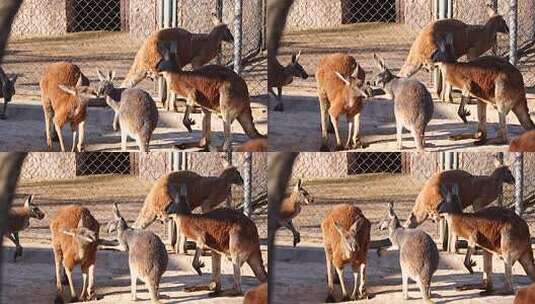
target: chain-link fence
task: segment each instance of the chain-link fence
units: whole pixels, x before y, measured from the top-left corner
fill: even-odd
[[[407,57],[410,47],[423,27],[436,20],[445,12],[444,16],[459,19],[467,23],[484,25],[489,17],[487,10],[487,0],[416,0],[412,1],[404,0],[296,0],[288,16],[288,20],[278,59],[284,64],[288,62],[291,54],[301,51],[300,63],[304,66],[309,75],[313,75],[317,68],[320,60],[325,55],[337,52],[348,53],[354,56],[367,73],[368,79],[377,72],[373,60],[373,53],[380,53],[385,59],[386,63],[394,72],[398,72]],[[518,10],[512,10],[510,4],[514,1],[508,0],[500,0],[494,5],[512,29],[513,13],[518,21],[518,29],[510,32],[518,39],[518,66],[524,75],[528,87],[535,87],[535,70],[533,66],[533,44],[535,37],[535,24],[532,17],[535,10],[535,4],[529,0],[518,0]],[[315,93],[315,85],[313,77],[306,80],[295,79],[293,84],[285,92]],[[509,57],[509,35],[499,33],[498,40],[497,54]],[[414,76],[431,87],[433,83],[430,73],[421,71]]]
[[[154,31],[161,27],[161,22],[163,7],[168,0],[116,0],[112,1],[100,0],[25,0],[15,20],[3,67],[9,75],[17,74],[19,76],[17,84],[17,96],[39,97],[39,81],[44,65],[63,60],[78,64],[84,73],[93,82],[98,80],[95,69],[116,70],[119,82],[123,79],[134,60],[134,56],[145,39]],[[265,4],[263,0],[247,0],[243,2],[242,27],[242,75],[248,83],[251,95],[266,94],[265,83],[267,75],[263,53]],[[177,1],[175,16],[177,25],[194,33],[207,33],[212,29],[211,14],[220,12],[221,20],[229,25],[232,32],[236,23],[234,7],[235,0],[211,0],[209,1]],[[233,64],[233,45],[223,44],[221,64]],[[157,96],[156,84],[146,79],[138,85]]]
[[[293,169],[292,182],[302,178],[304,188],[312,195],[314,202],[309,205],[302,205],[302,211],[293,221],[304,242],[322,243],[320,224],[327,213],[336,203],[352,203],[359,207],[372,223],[372,239],[379,240],[386,238],[386,234],[378,230],[377,225],[385,215],[385,206],[387,202],[393,202],[397,213],[401,220],[405,221],[414,205],[416,198],[429,177],[438,172],[449,169],[457,169],[464,170],[474,175],[491,175],[496,168],[497,154],[489,153],[404,153],[300,153]],[[515,161],[516,154],[506,154],[503,163],[509,167],[517,181],[523,180],[523,185],[521,189],[523,194],[524,218],[530,223],[534,222],[534,187],[532,181],[535,171],[535,155],[527,153],[524,156],[522,173],[515,172],[519,163]],[[515,185],[504,184],[502,206],[514,208],[516,202]],[[428,219],[421,228],[432,234],[439,243],[438,226]],[[277,236],[279,240],[290,242],[292,238],[291,233],[285,229],[278,232]],[[533,231],[535,231],[535,225],[530,225]],[[499,205],[498,200],[492,205]]]

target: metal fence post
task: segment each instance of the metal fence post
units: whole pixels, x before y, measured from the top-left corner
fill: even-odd
[[[220,23],[221,22],[223,21],[223,0],[217,0],[216,3],[215,14]],[[216,63],[219,65],[223,64],[222,63],[222,51],[221,46],[219,46],[217,52]]]
[[[173,27],[177,27],[178,23],[177,16],[177,0],[161,0],[160,5],[160,23],[159,25],[160,29],[168,28]],[[167,87],[165,81],[162,77],[158,77],[157,88],[159,100],[162,101],[164,96],[167,96],[168,105],[171,103],[169,97],[175,97],[173,96],[168,96]]]
[[[233,164],[232,156],[232,152],[231,151],[227,151],[229,152],[226,152],[226,158],[229,165],[232,166]],[[232,191],[227,198],[226,203],[225,203],[227,208],[231,208],[232,204]]]
[[[517,0],[510,0],[510,5],[509,28],[510,29],[509,36],[509,40],[510,48],[509,59],[512,65],[516,65],[517,61],[517,26],[518,22],[517,17],[518,11]]]
[[[452,5],[451,0],[436,0],[436,12],[435,18],[438,20],[442,19],[451,18],[451,11]],[[439,69],[434,69],[433,72],[433,81],[435,88],[435,92],[438,94],[442,89],[442,77],[441,73]]]
[[[243,0],[235,0],[234,23],[234,71],[240,75],[241,70],[242,44],[242,14]]]
[[[515,212],[520,216],[523,212],[523,186],[524,182],[523,177],[523,153],[517,152],[515,155],[515,167],[514,171],[515,179]]]
[[[496,155],[497,160],[500,166],[502,166],[504,163],[504,157],[503,152],[498,152]],[[500,188],[500,193],[502,193],[502,194],[499,195],[497,201],[499,206],[501,207],[503,206],[503,185],[500,185],[501,189]]]
[[[252,191],[252,152],[246,152],[244,156],[244,208],[244,212],[247,217],[251,217],[252,213],[251,199]]]

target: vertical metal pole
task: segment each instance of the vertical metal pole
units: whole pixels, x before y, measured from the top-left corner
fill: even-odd
[[[451,2],[449,6],[448,0],[437,0],[438,3],[436,3],[437,7],[436,18],[437,20],[444,19],[448,18],[448,7],[451,7]],[[442,77],[441,73],[439,69],[433,69],[433,80],[435,87],[435,92],[438,92],[437,93],[442,90]]]
[[[497,200],[498,204],[498,206],[502,207],[503,206],[503,186],[504,185],[500,184],[501,190],[500,188],[500,193],[502,193],[502,194],[499,195]],[[504,163],[504,157],[503,152],[498,152],[496,155],[497,160],[500,166],[502,166]]]
[[[510,48],[509,59],[511,64],[516,65],[517,61],[517,32],[517,15],[518,11],[517,0],[510,0],[510,7],[509,30],[510,28],[509,37]]]
[[[223,21],[223,0],[217,0],[216,3],[215,13],[218,20],[221,22]],[[222,53],[221,46],[219,46],[217,54],[216,63],[219,65],[221,65],[223,61],[222,58]]]
[[[515,170],[514,168],[515,176],[515,212],[520,216],[523,212],[524,207],[523,204],[523,186],[524,182],[523,177],[523,153],[517,152],[515,155]]]
[[[187,156],[188,156],[187,152],[180,152],[181,159],[180,166],[181,164],[180,170],[188,170],[188,160]]]
[[[498,0],[490,0],[490,3],[493,9],[497,12],[498,12]],[[494,43],[492,49],[492,54],[495,56],[499,55],[498,54],[498,48],[497,43]],[[494,39],[496,39],[497,36],[495,35]]]
[[[243,0],[235,0],[234,29],[234,71],[239,74],[241,73],[242,41],[242,10]]]
[[[232,158],[232,153],[233,152],[230,151],[226,152],[226,158],[230,166],[231,165],[232,167],[233,163]],[[226,206],[227,208],[231,208],[232,206],[232,192],[228,197],[226,201]]]
[[[244,214],[249,218],[252,214],[252,207],[251,203],[252,197],[251,199],[252,193],[252,152],[246,152],[244,156]]]
[[[172,171],[177,171],[181,170],[181,157],[180,152],[172,152]]]

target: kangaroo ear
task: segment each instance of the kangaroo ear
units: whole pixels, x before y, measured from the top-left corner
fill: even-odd
[[[30,206],[30,204],[33,198],[33,195],[29,195],[29,196],[26,200],[24,204],[24,207],[29,208]]]
[[[298,61],[301,55],[301,51],[300,49],[298,53],[295,57],[295,62],[299,62]]]
[[[97,74],[97,75],[99,79],[99,81],[103,81],[102,82],[106,80],[106,78],[102,72],[98,69],[96,70]]]
[[[221,22],[218,17],[215,13],[212,13],[211,16],[211,20],[214,26],[216,26],[220,24],[221,24]]]
[[[297,184],[296,182],[296,187],[297,189],[301,189],[302,187],[302,179],[298,179]]]
[[[14,85],[18,78],[18,75],[14,75],[11,79],[10,81],[12,84],[13,85]]]
[[[59,89],[65,92],[66,93],[71,95],[76,96],[76,89],[72,87],[63,85],[59,84],[61,85],[58,85]]]
[[[361,69],[362,69],[359,64],[357,64],[352,74],[352,77],[357,78],[358,78],[358,75]]]
[[[388,214],[390,218],[394,218],[396,216],[394,210],[393,204],[394,203],[390,202],[388,203],[387,204]]]
[[[344,82],[345,85],[349,86],[350,84],[350,82],[339,73],[338,72],[334,72],[337,77]]]
[[[228,160],[227,161],[226,155],[222,155],[221,158],[220,156],[221,162],[224,168],[227,168],[232,167],[232,166]]]
[[[486,4],[487,8],[487,15],[488,13],[489,17],[493,17],[499,14],[497,12],[494,8],[490,3],[488,3]]]
[[[109,81],[113,81],[116,75],[116,71],[114,70],[110,70],[112,71],[109,71],[108,75],[108,79]]]
[[[375,53],[373,55],[374,61],[376,65],[379,69],[383,71],[386,70],[386,65],[383,58],[379,55]]]
[[[116,219],[120,219],[121,217],[118,207],[117,203],[114,203],[113,208],[113,212]]]
[[[344,228],[335,221],[333,221],[335,229],[339,232],[342,237],[346,236],[345,235],[345,231],[346,232]]]
[[[82,73],[80,73],[79,77],[76,84],[76,87],[79,87],[83,86],[83,82],[84,78]]]

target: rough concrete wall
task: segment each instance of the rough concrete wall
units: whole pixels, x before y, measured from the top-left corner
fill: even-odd
[[[41,36],[55,36],[65,34],[67,29],[66,4],[66,0],[24,0],[22,5],[16,17],[15,17],[11,36],[14,38],[23,38]]]
[[[409,153],[410,163],[410,174],[415,177],[419,182],[424,182],[436,172],[440,170],[440,153]]]
[[[433,1],[427,0],[406,0],[404,9],[405,23],[413,30],[420,30],[426,25],[433,20]]]
[[[170,172],[171,172],[171,165],[169,162],[169,153],[165,152],[153,152],[149,153],[137,153],[138,168],[139,176],[140,180],[155,181],[161,176]]]
[[[20,178],[25,181],[36,181],[60,179],[70,179],[76,177],[76,166],[75,153],[57,153],[35,152],[28,154],[23,165]]]
[[[143,39],[149,36],[151,32],[157,29],[158,11],[158,0],[130,0],[129,15],[130,37],[138,39]]]
[[[342,24],[342,2],[339,0],[296,0],[293,5],[288,16],[286,31],[309,29],[331,27],[335,27]]]
[[[348,176],[348,160],[347,153],[343,152],[333,153],[310,152],[308,153],[300,153],[294,165],[292,175],[293,180],[300,178],[304,179],[325,178],[343,178]]]

